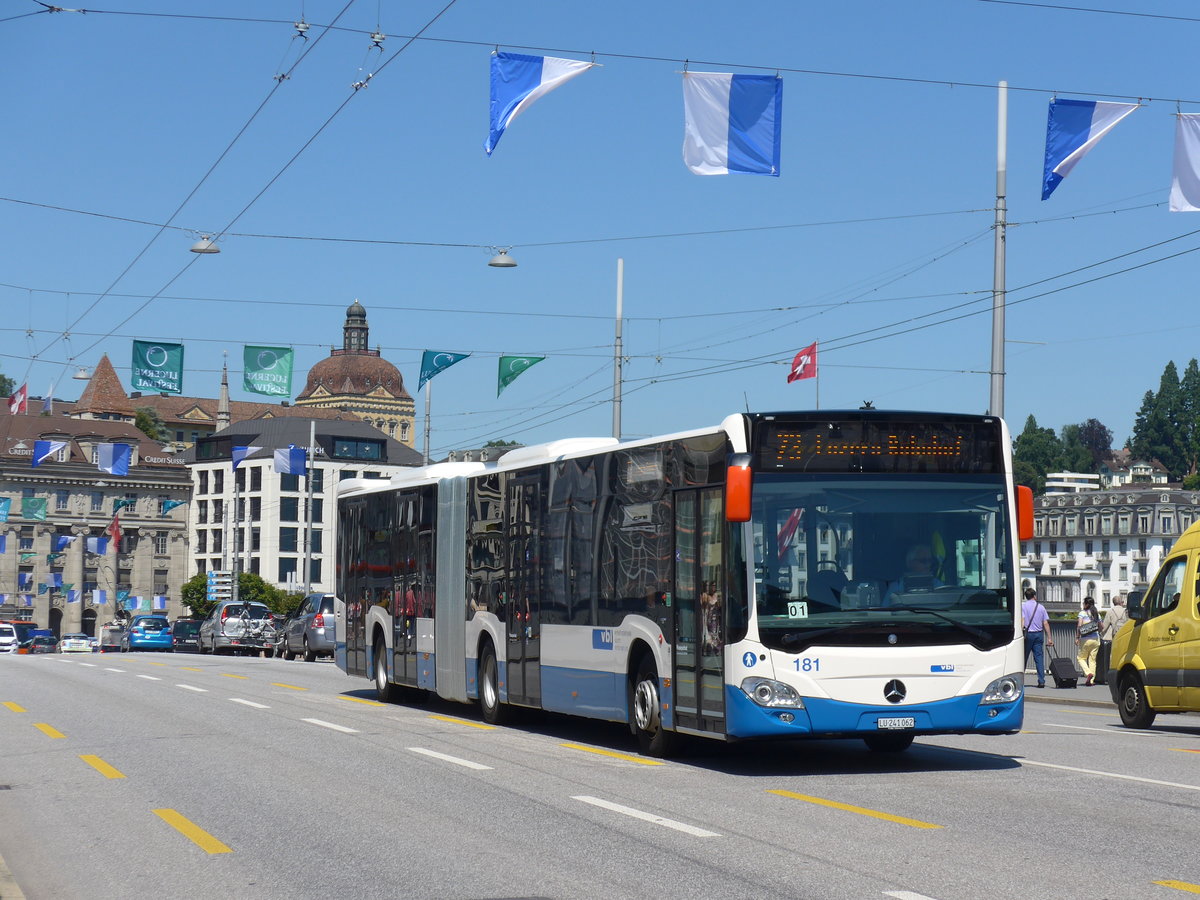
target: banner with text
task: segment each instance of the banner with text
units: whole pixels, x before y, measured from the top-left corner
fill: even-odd
[[[184,359],[184,348],[182,344],[149,342],[134,340],[131,372],[131,386],[133,390],[157,393],[178,394],[182,393],[182,383]]]
[[[243,389],[248,392],[280,397],[290,397],[294,355],[293,350],[289,348],[258,346],[244,346]]]

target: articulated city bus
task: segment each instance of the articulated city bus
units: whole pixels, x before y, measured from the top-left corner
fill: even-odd
[[[665,755],[681,734],[718,739],[858,737],[874,750],[904,750],[917,734],[1015,733],[1022,724],[1024,655],[1017,570],[1018,540],[1032,535],[1032,494],[1012,484],[1010,432],[996,416],[865,410],[729,415],[720,426],[645,440],[573,439],[511,450],[492,462],[438,463],[380,480],[346,480],[338,495],[336,663],[348,674],[372,678],[381,700],[427,693],[480,705],[484,720],[498,724],[516,706],[629,723],[644,754]]]

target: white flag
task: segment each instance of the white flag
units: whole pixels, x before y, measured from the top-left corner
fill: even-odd
[[[1173,212],[1200,211],[1200,114],[1178,114],[1177,121],[1172,187],[1170,194],[1169,209]]]

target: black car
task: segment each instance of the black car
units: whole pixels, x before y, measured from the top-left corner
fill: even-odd
[[[202,620],[178,619],[172,625],[173,649],[177,652],[200,652],[199,631]]]
[[[33,654],[50,653],[54,653],[58,652],[58,638],[52,635],[39,635],[32,638],[29,647],[28,653]]]

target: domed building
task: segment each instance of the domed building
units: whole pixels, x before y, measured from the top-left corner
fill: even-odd
[[[294,406],[334,409],[354,414],[392,438],[411,447],[414,440],[414,403],[410,394],[405,390],[401,374],[395,366],[381,358],[380,351],[368,349],[368,326],[365,309],[357,300],[346,310],[342,349],[333,348],[329,357],[319,362],[309,371],[305,387],[294,401]]]

